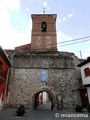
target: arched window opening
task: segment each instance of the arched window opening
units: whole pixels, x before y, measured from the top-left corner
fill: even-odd
[[[47,26],[46,22],[45,21],[41,23],[41,30],[42,32],[46,32]]]
[[[88,68],[86,68],[84,69],[85,77],[90,76],[90,69]]]

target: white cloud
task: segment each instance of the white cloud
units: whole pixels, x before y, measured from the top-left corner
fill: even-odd
[[[3,5],[3,4],[0,3],[0,28],[2,28],[8,24],[10,19],[10,17],[9,13],[5,8]]]
[[[68,15],[69,18],[73,16],[73,13],[71,13],[69,14]]]
[[[49,10],[50,8],[50,7],[47,2],[47,1],[38,0],[38,3],[44,7],[42,8],[45,8]]]
[[[43,6],[46,7],[47,6],[47,2],[42,2]]]
[[[66,17],[65,17],[61,20],[64,21],[68,18]]]
[[[47,2],[42,2],[43,7],[44,7],[48,9],[50,9],[49,4],[48,6]]]
[[[8,25],[7,28],[8,29],[3,30],[0,37],[0,41],[1,45],[3,48],[8,48],[6,49],[12,48],[12,49],[17,46],[19,46],[23,44],[26,44],[30,42],[31,34],[29,30],[27,31],[29,32],[23,32],[25,31],[18,33],[12,26]]]
[[[30,12],[30,11],[27,7],[26,9],[26,13],[29,14]]]
[[[27,29],[27,32],[23,31],[24,32],[17,32],[15,28],[14,29],[10,23],[10,14],[8,10],[8,9],[11,10],[19,10],[20,5],[19,4],[19,0],[14,0],[13,1],[14,1],[14,3],[14,4],[10,3],[10,1],[12,1],[13,0],[6,0],[2,0],[1,2],[0,0],[0,45],[5,49],[12,49],[17,46],[24,44],[26,44],[30,42],[31,35],[30,31],[31,33],[30,29],[31,31],[31,20],[30,22]],[[15,1],[17,1],[16,3]],[[15,4],[15,6],[13,5]]]
[[[63,21],[64,21],[72,17],[73,15],[73,13],[70,13],[68,14],[64,17],[62,18],[60,22]]]
[[[1,3],[7,8],[12,11],[14,10],[19,11],[20,7],[20,3],[19,5],[20,0],[1,0],[0,3]]]
[[[61,19],[58,19],[59,22],[61,22]]]
[[[57,41],[58,45],[57,43],[58,49],[59,50],[61,50],[61,47],[59,46],[63,45],[65,45],[60,43],[64,42],[68,40],[72,40],[72,38],[67,36],[60,31],[57,31]]]
[[[62,43],[61,39],[65,40],[63,41],[70,40],[73,38],[67,36],[60,31],[57,31],[57,39],[59,43],[61,41]]]
[[[27,9],[26,7],[26,11],[29,11],[28,7]]]

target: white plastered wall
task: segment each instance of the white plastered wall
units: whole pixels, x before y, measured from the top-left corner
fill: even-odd
[[[81,67],[81,69],[82,81],[83,85],[87,85],[90,84],[90,76],[85,77],[84,69],[86,68],[90,68],[90,63],[88,63],[84,65]]]

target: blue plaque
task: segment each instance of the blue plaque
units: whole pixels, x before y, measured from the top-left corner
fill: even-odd
[[[40,81],[45,81],[43,82],[47,81],[47,70],[40,70]]]

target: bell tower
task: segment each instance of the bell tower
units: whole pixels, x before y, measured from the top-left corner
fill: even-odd
[[[57,51],[57,44],[56,29],[56,19],[57,15],[55,14],[33,14],[31,15],[32,19],[32,26],[31,41],[31,51]]]

